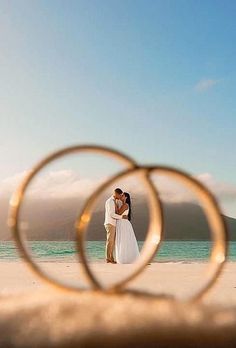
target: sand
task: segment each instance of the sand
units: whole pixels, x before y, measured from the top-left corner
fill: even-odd
[[[197,289],[200,284],[204,281],[204,274],[208,264],[200,263],[153,263],[146,267],[145,271],[135,280],[129,284],[128,288],[149,292],[156,294],[166,294],[175,296],[179,299],[183,299]],[[36,289],[49,289],[49,285],[36,276],[21,260],[17,262],[0,262],[0,273],[1,277],[0,288],[0,296],[25,293]],[[204,301],[208,303],[218,303],[226,305],[236,304],[236,263],[231,262],[226,264],[224,271],[218,280],[215,286],[206,297]],[[66,284],[78,285],[84,288],[89,288],[90,286],[84,278],[80,266],[75,262],[71,263],[63,262],[43,262],[39,264],[45,272],[59,281],[63,281]],[[101,280],[104,285],[109,285],[113,282],[122,278],[131,271],[131,265],[116,265],[101,263],[95,263],[91,265],[97,277]]]
[[[0,346],[16,348],[49,347],[84,347],[88,348],[107,347],[119,348],[142,347],[157,347],[161,348],[172,347],[189,347],[226,348],[235,347],[236,341],[236,263],[228,263],[223,274],[214,289],[204,301],[199,303],[187,303],[175,300],[169,297],[153,297],[128,291],[122,294],[109,294],[93,291],[82,291],[77,294],[59,291],[38,279],[22,262],[0,262],[1,283],[0,290]],[[191,291],[199,280],[205,268],[206,264],[156,263],[146,267],[145,273],[129,286],[137,290],[150,291],[154,293],[169,293],[184,297],[187,292]],[[80,283],[86,285],[82,278],[81,271],[76,263],[52,263],[48,262],[39,264],[46,271],[58,279],[74,283],[80,279]],[[130,265],[109,265],[101,263],[93,265],[97,275],[107,284],[130,271]]]

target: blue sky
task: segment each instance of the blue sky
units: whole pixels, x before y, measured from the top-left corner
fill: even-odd
[[[189,0],[135,1],[11,1],[0,0],[0,138],[1,178],[11,176],[28,168],[47,153],[60,147],[77,143],[95,143],[111,145],[132,155],[139,161],[159,163],[180,167],[196,175],[208,172],[216,181],[236,188],[236,166],[234,152],[236,129],[236,106],[235,93],[236,71],[235,67],[236,47],[235,1],[195,1]],[[235,201],[230,204],[231,214],[236,206]]]

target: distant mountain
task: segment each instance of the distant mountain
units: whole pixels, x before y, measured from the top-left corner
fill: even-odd
[[[82,202],[78,199],[72,199],[66,202],[63,200],[39,201],[31,202],[31,209],[27,209],[27,204],[23,210],[24,220],[29,222],[29,231],[26,232],[28,240],[75,240],[75,234],[74,223]],[[179,204],[164,204],[164,240],[206,240],[210,239],[210,233],[206,219],[202,210],[198,205],[190,203]],[[148,224],[148,210],[147,206],[138,201],[134,203],[133,212],[134,210],[132,222],[138,240],[144,240]],[[101,209],[95,211],[91,220],[87,237],[88,240],[105,240],[106,234],[103,226],[104,218],[104,213]],[[0,204],[0,240],[8,240],[13,239],[6,224],[8,205],[6,201]],[[236,241],[236,219],[224,216],[229,230],[230,240]]]
[[[187,203],[182,204],[164,204],[164,240],[208,240],[211,238],[208,224],[201,207],[195,204]],[[144,240],[148,226],[148,210],[140,204],[135,207],[135,211],[133,215],[132,223],[138,240]],[[98,229],[98,226],[103,224],[103,214],[99,213],[96,213],[91,221],[88,236],[88,240],[99,240],[105,237],[101,238],[101,234],[104,234],[102,227]],[[236,241],[236,219],[225,216],[224,217],[228,228],[230,240]]]

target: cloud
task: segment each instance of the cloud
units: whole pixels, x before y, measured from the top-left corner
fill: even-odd
[[[29,197],[44,198],[52,198],[54,199],[79,197],[85,199],[101,184],[108,178],[104,177],[96,180],[89,178],[79,177],[77,173],[71,170],[61,170],[57,171],[50,171],[34,180],[29,188]],[[177,203],[186,202],[192,202],[196,200],[194,194],[177,181],[168,178],[168,177],[161,175],[153,175],[153,181],[162,198],[167,202]],[[194,177],[202,182],[217,198],[219,201],[236,202],[236,186],[217,181],[210,173],[202,173]],[[1,196],[10,196],[20,183],[23,178],[27,175],[27,172],[21,172],[0,182],[0,192]],[[141,181],[134,177],[122,181],[119,186],[118,182],[110,188],[118,186],[136,196],[142,195],[145,190]]]
[[[217,181],[211,174],[207,173],[203,173],[195,177],[204,184],[219,200],[232,201],[236,200],[236,186],[226,183]]]
[[[195,90],[198,92],[203,92],[208,90],[212,88],[217,84],[221,81],[220,80],[214,79],[203,79],[199,81],[195,86]]]
[[[31,183],[28,192],[28,196],[34,198],[67,198],[79,196],[85,197],[89,195],[104,179],[99,180],[95,180],[83,178],[78,177],[77,173],[71,170],[61,170],[59,171],[51,171],[46,174],[35,177]],[[23,179],[29,172],[25,172],[19,173],[2,181],[0,184],[0,191],[2,196],[10,196],[17,188]]]
[[[0,191],[1,195],[8,195],[12,193],[17,187],[23,179],[28,173],[27,171],[22,171],[24,172],[17,173],[14,175],[5,179],[0,182]]]

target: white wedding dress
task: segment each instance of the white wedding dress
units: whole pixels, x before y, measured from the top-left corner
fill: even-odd
[[[135,262],[139,255],[139,250],[137,242],[134,231],[132,225],[130,221],[126,219],[121,219],[116,221],[116,233],[115,248],[116,262],[119,264],[129,264]],[[128,209],[121,215],[128,215],[129,211]]]

